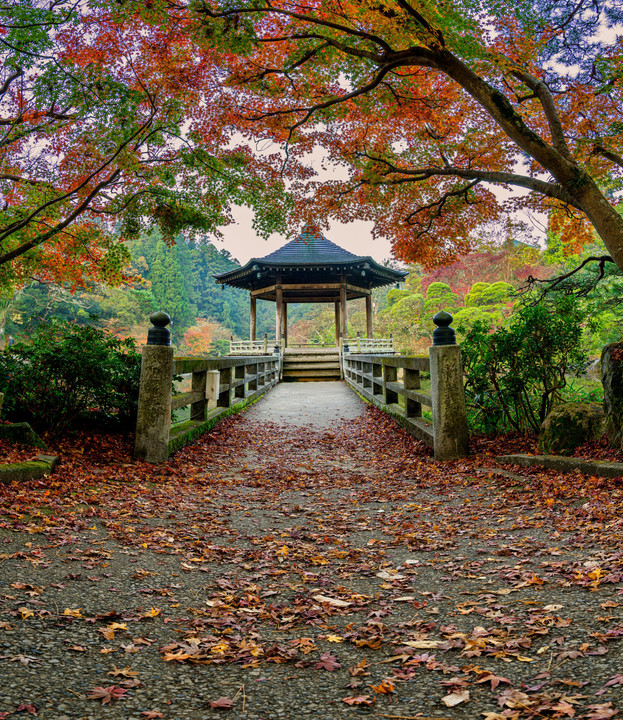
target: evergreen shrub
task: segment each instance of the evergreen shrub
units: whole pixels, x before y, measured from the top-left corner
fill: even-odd
[[[505,325],[492,332],[489,323],[477,321],[466,331],[461,343],[468,408],[468,421],[473,431],[493,434],[514,431],[525,433],[538,433],[542,423],[553,407],[561,402],[568,375],[581,373],[586,366],[587,356],[582,340],[582,314],[573,298],[566,297],[557,300],[555,304],[525,305],[517,309]]]
[[[99,328],[56,321],[38,327],[28,343],[18,342],[0,356],[0,390],[5,393],[3,415],[5,419],[28,421],[37,429],[58,437],[69,428],[88,419],[103,427],[133,428],[136,417],[140,376],[140,356],[135,350],[134,339],[120,339]]]

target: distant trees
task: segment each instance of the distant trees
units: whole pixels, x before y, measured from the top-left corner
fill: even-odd
[[[11,295],[0,309],[0,320],[6,316],[7,333],[27,338],[42,321],[59,318],[85,324],[97,321],[120,337],[130,335],[140,343],[145,341],[149,324],[148,317],[155,310],[166,310],[173,319],[173,341],[180,348],[190,327],[204,339],[199,343],[205,346],[206,330],[210,327],[214,342],[221,342],[231,334],[248,338],[249,318],[249,300],[247,292],[233,288],[221,289],[211,275],[236,267],[237,263],[226,250],[220,250],[207,240],[192,240],[179,235],[176,243],[169,247],[156,233],[127,242],[127,248],[134,258],[127,268],[127,274],[135,279],[120,286],[110,287],[102,283],[91,282],[86,289],[71,291],[66,285],[51,283],[32,283]],[[268,303],[258,303],[258,332],[270,331],[274,323],[274,313]],[[205,318],[206,327],[196,318]]]

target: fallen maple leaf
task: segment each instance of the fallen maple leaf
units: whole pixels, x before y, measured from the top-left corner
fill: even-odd
[[[67,616],[77,618],[82,618],[82,610],[80,609],[72,609],[66,608],[63,613],[64,616]]]
[[[31,704],[22,704],[17,707],[15,712],[19,712],[26,711],[31,714],[35,716],[37,715],[38,711],[37,707]]]
[[[615,674],[610,680],[606,682],[600,690],[595,693],[596,696],[602,695],[607,691],[606,688],[618,685],[623,685],[623,674]]]
[[[375,702],[375,698],[367,695],[358,696],[348,697],[342,698],[342,702],[352,706],[355,705],[365,705],[370,706]]]
[[[324,603],[338,607],[349,607],[352,603],[343,600],[322,595],[316,595],[312,598],[318,602]]]
[[[374,686],[370,686],[374,691],[375,693],[380,694],[388,694],[393,693],[395,689],[395,685],[389,680],[385,679],[378,685]]]
[[[115,665],[113,670],[108,672],[108,674],[116,677],[121,676],[129,678],[135,677],[138,675],[138,671],[131,670],[129,666],[122,669],[118,669]]]
[[[462,690],[464,691],[451,693],[447,695],[442,698],[442,702],[448,707],[452,707],[469,700],[470,696],[469,690]]]
[[[90,695],[89,694],[88,699],[101,700],[102,704],[108,704],[112,699],[118,700],[122,699],[129,690],[116,686],[110,686],[106,688],[99,686],[93,688]]]
[[[333,656],[330,652],[326,652],[320,656],[320,661],[316,663],[315,668],[318,669],[324,669],[329,671],[333,671],[341,667],[341,665],[335,656]]]
[[[164,714],[162,712],[156,711],[142,711],[140,714],[149,720],[156,720],[162,718],[164,718]]]
[[[591,711],[589,715],[584,716],[586,720],[608,720],[618,713],[618,709],[612,707],[612,703],[608,702],[609,703],[590,705],[586,709]]]
[[[497,676],[491,672],[485,671],[479,675],[477,680],[474,682],[477,684],[481,683],[490,682],[491,686],[491,690],[493,690],[501,683],[506,683],[511,684],[510,680],[501,676]]]
[[[233,700],[228,697],[224,696],[209,702],[210,707],[216,709],[229,709],[233,708]]]
[[[344,638],[341,636],[333,634],[332,634],[325,636],[325,640],[329,642],[335,643],[339,643],[343,642]]]
[[[365,670],[369,666],[366,659],[361,660],[356,666],[349,668],[349,672],[353,677],[360,676],[370,675],[370,673]]]

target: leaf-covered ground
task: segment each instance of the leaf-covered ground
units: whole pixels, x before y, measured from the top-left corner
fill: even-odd
[[[0,487],[0,718],[37,715],[42,718],[247,718],[251,720],[358,717],[393,718],[623,718],[623,482],[496,466],[494,454],[526,450],[525,441],[479,442],[468,460],[438,464],[425,448],[372,407],[358,418],[323,428],[258,422],[247,413],[232,417],[164,465],[152,466],[131,460],[131,437],[77,435],[60,448],[62,461],[54,475],[43,480]]]

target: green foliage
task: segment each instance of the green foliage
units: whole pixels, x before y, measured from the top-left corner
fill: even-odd
[[[465,306],[480,306],[495,305],[508,302],[514,292],[513,286],[508,283],[501,281],[492,283],[476,282],[465,296]]]
[[[86,415],[103,424],[127,428],[135,422],[140,374],[140,355],[135,352],[133,340],[121,340],[98,328],[62,322],[52,322],[38,327],[29,344],[19,342],[0,356],[0,387],[5,394],[3,412],[11,419],[28,421],[36,428],[58,436]]]
[[[448,284],[439,282],[433,282],[428,287],[426,293],[426,300],[424,306],[424,313],[431,316],[435,315],[438,311],[444,310],[451,313],[455,311],[459,304],[459,300],[457,294],[452,292],[451,288]]]
[[[461,343],[466,381],[466,393],[470,407],[470,422],[473,430],[488,433],[511,431],[538,433],[540,425],[554,405],[560,402],[567,382],[566,374],[579,372],[584,368],[587,357],[582,345],[582,312],[572,298],[563,298],[553,306],[541,305],[520,307],[505,325],[491,333],[489,323],[477,321],[466,333]]]
[[[387,307],[390,308],[394,305],[399,302],[403,299],[409,297],[412,293],[406,289],[392,288],[387,294]]]

